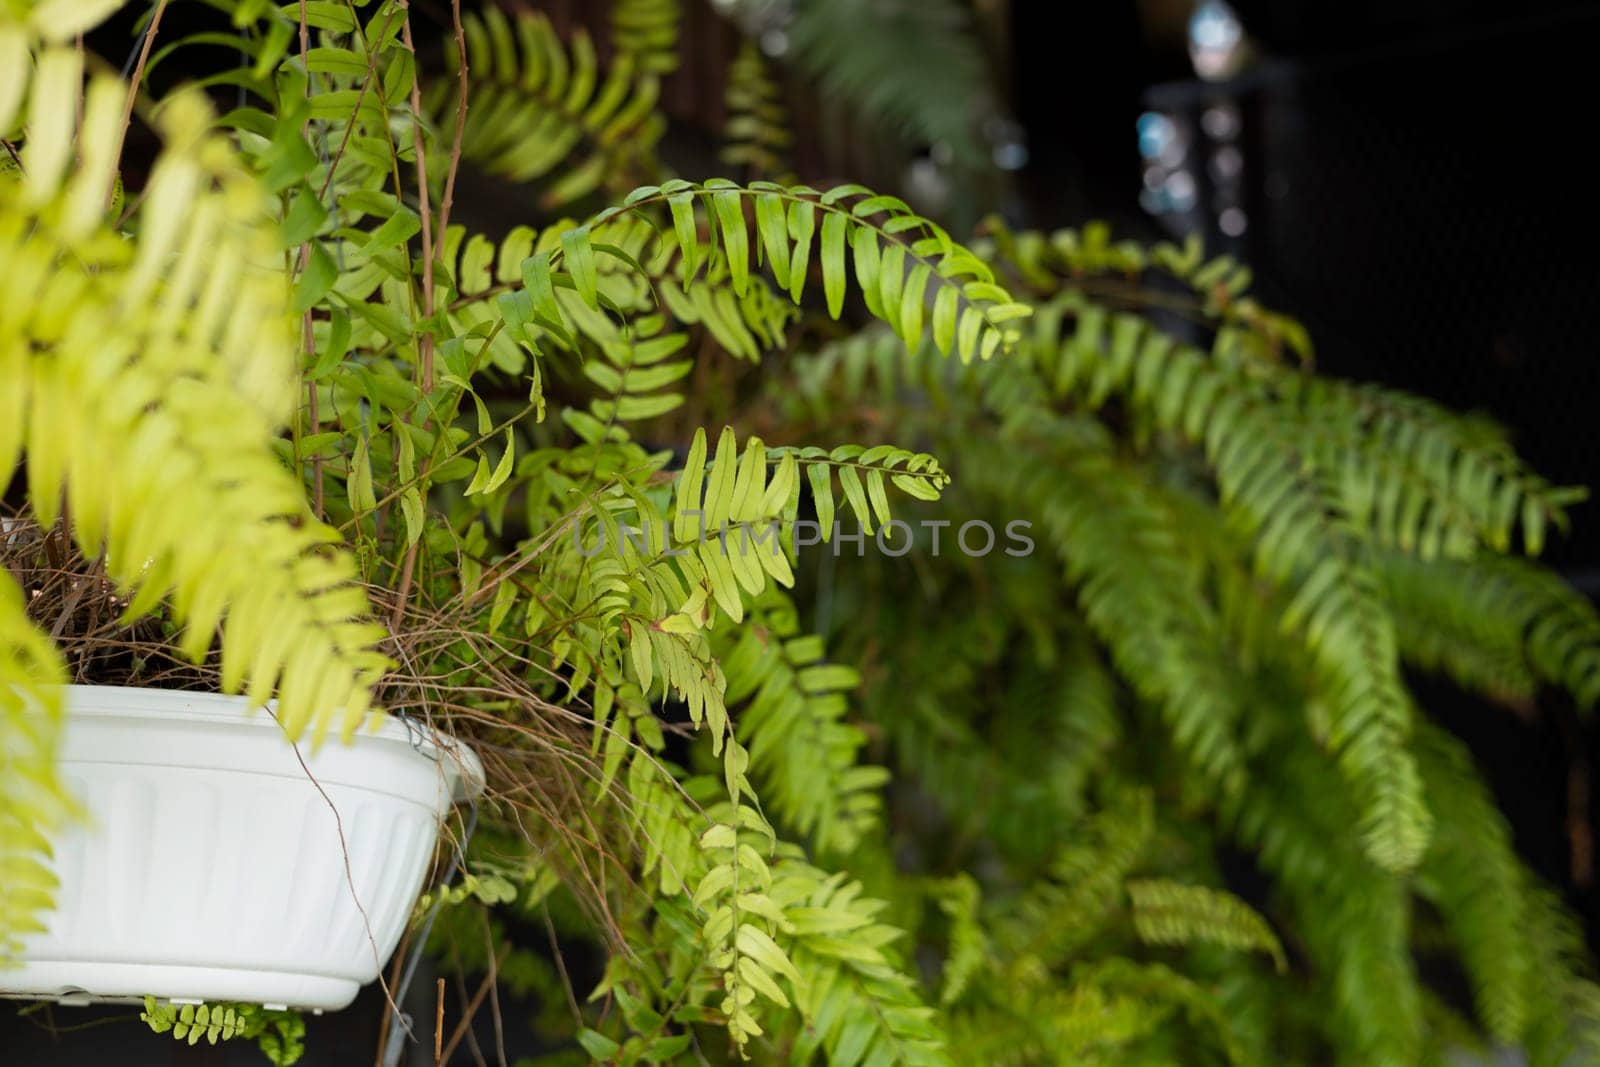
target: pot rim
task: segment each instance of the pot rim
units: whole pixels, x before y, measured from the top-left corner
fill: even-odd
[[[138,718],[199,723],[281,733],[283,729],[273,714],[258,714],[262,709],[272,713],[277,701],[252,706],[246,696],[197,691],[128,686],[73,683],[59,687],[68,697],[67,716],[105,719]],[[387,713],[371,718],[371,724],[353,733],[350,745],[371,743],[402,744],[444,768],[454,803],[474,801],[485,791],[486,779],[482,763],[469,745],[403,713]]]

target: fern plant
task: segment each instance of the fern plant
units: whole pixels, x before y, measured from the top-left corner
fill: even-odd
[[[1435,670],[1492,701],[1526,705],[1547,685],[1590,705],[1598,659],[1591,605],[1529,560],[1578,494],[1532,475],[1495,430],[1403,394],[1316,377],[1302,330],[1248,297],[1248,271],[1197,248],[1116,243],[1104,228],[1015,235],[994,223],[984,255],[1037,309],[1026,340],[1007,360],[960,370],[925,353],[889,360],[896,339],[872,330],[792,360],[769,395],[795,433],[866,424],[898,426],[955,471],[944,520],[1029,518],[1047,549],[1025,558],[908,572],[879,560],[830,591],[824,637],[861,648],[878,633],[896,633],[865,665],[864,709],[897,780],[920,781],[937,814],[921,816],[931,840],[960,842],[956,851],[924,846],[940,921],[919,920],[944,954],[952,1038],[966,1062],[1041,1062],[1067,1047],[1082,1061],[1287,1062],[1418,1063],[1479,1039],[1524,1046],[1536,1063],[1588,1062],[1595,1034],[1592,971],[1571,922],[1515,855],[1508,830],[1461,744],[1427,722],[1401,671]],[[1470,1024],[1421,982],[1418,960],[1444,944],[1474,990]],[[1228,894],[1222,856],[1243,852],[1272,888],[1248,906]],[[1156,325],[1173,312],[1190,324],[1182,338]]]
[[[691,327],[750,360],[778,345],[811,276],[834,317],[851,287],[896,332],[970,361],[1011,345],[1024,314],[978,258],[898,200],[859,189],[662,180],[583,222],[515,232],[498,249],[449,225],[458,169],[465,160],[523,181],[566,167],[543,201],[549,207],[588,195],[627,158],[647,160],[663,26],[619,15],[617,62],[603,77],[587,39],[560,40],[539,17],[456,16],[443,78],[423,86],[409,8],[391,3],[285,9],[227,4],[236,33],[178,33],[162,53],[227,44],[248,61],[224,80],[245,91],[247,103],[215,117],[195,91],[143,100],[141,84],[84,75],[73,41],[109,9],[40,4],[6,16],[1,124],[19,170],[5,182],[7,464],[23,463],[28,521],[69,532],[135,617],[151,612],[183,628],[174,648],[218,669],[200,683],[280,699],[287,728],[356,727],[373,699],[519,736],[525,759],[554,748],[578,776],[601,835],[585,842],[516,759],[500,767],[508,826],[536,815],[540,853],[578,889],[594,864],[621,862],[635,876],[584,901],[632,918],[629,940],[675,957],[690,995],[620,967],[606,987],[658,1019],[649,1048],[697,1020],[723,1025],[734,1048],[747,1049],[771,1012],[833,1013],[866,982],[916,1003],[890,956],[855,961],[833,994],[812,986],[791,956],[817,937],[859,925],[850,895],[812,900],[802,853],[779,843],[748,778],[779,755],[729,716],[729,678],[714,650],[758,603],[770,621],[793,574],[787,539],[805,488],[831,510],[836,486],[862,522],[887,513],[890,492],[934,499],[948,479],[932,456],[891,447],[766,448],[759,436],[697,432],[684,460],[635,442],[630,429],[677,409]],[[13,952],[49,901],[45,835],[71,813],[50,765],[65,666],[7,586],[7,691],[6,862],[27,892],[8,898],[6,937]],[[796,646],[782,659],[742,655],[731,700],[791,684],[806,715],[838,715],[849,673]],[[156,115],[168,145],[127,213],[110,211],[127,109]],[[680,705],[717,771],[711,780],[674,767],[657,707]],[[250,1030],[231,1006],[149,1019],[211,1040]],[[827,771],[849,779],[856,737],[838,726]],[[591,719],[594,753],[576,741],[565,706]],[[667,553],[628,538],[651,530],[672,541]],[[815,975],[838,975],[838,961],[813,953]],[[890,1030],[931,1042],[927,1021]],[[559,399],[560,422],[547,421],[547,385]],[[141,52],[157,34],[162,5],[152,13]],[[527,398],[506,409],[507,384]]]
[[[1505,701],[1560,686],[1587,703],[1600,685],[1599,624],[1586,602],[1529,561],[1574,497],[1529,473],[1497,432],[1416,399],[1316,377],[1303,330],[1249,298],[1247,271],[1196,249],[1114,243],[1103,229],[959,241],[897,199],[860,188],[678,178],[656,159],[658,79],[675,66],[676,6],[656,0],[616,5],[605,47],[536,15],[450,9],[437,28],[402,0],[286,5],[214,0],[231,29],[198,28],[182,5],[154,4],[139,51],[161,58],[226,48],[228,112],[208,107],[203,86],[164,93],[95,73],[75,42],[118,4],[45,1],[0,14],[0,135],[18,167],[0,177],[0,461],[40,539],[4,539],[18,575],[68,539],[142,639],[198,661],[189,683],[280,698],[290,729],[353,729],[371,706],[402,708],[479,745],[491,781],[470,841],[420,902],[395,974],[421,949],[558,1007],[530,1020],[569,1052],[622,1064],[712,1058],[851,1064],[1418,1061],[1475,1032],[1557,1064],[1595,1040],[1596,996],[1572,922],[1526,869],[1460,744],[1427,722],[1401,671],[1413,664]],[[50,903],[47,836],[74,813],[53,768],[62,680],[104,681],[106,659],[61,654],[63,609],[0,575],[0,949],[14,954]],[[282,1063],[299,1054],[295,1023],[240,1005],[148,1006],[147,1022],[189,1041],[261,1036]],[[451,221],[464,167],[530,184],[529,216],[496,241]],[[165,145],[148,179],[112,206],[127,114],[153,121]],[[1471,1020],[1418,979],[1417,952],[1445,944],[1471,981]],[[598,947],[606,963],[593,990],[568,989],[559,945]],[[744,71],[750,115],[776,123],[762,73]],[[975,520],[1008,530],[1008,549],[967,547]],[[1230,883],[1226,856],[1258,866],[1265,892]],[[1200,331],[1180,339],[1149,312],[1176,306]]]

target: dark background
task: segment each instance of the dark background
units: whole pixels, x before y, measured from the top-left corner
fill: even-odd
[[[1594,328],[1600,307],[1600,166],[1595,161],[1596,45],[1600,43],[1600,4],[1377,0],[1331,4],[1305,0],[1235,0],[1234,7],[1255,44],[1258,60],[1230,83],[1210,84],[1195,79],[1182,36],[1187,4],[1078,4],[1065,33],[1052,29],[1052,4],[1018,3],[1014,9],[1015,102],[1032,150],[1019,221],[1049,228],[1101,217],[1138,236],[1199,231],[1212,251],[1231,250],[1254,269],[1258,296],[1309,327],[1321,371],[1408,388],[1455,407],[1489,414],[1508,427],[1519,450],[1557,485],[1600,483],[1594,429],[1600,385]],[[1420,683],[1420,702],[1470,743],[1533,867],[1564,888],[1587,922],[1592,945],[1600,932],[1600,901],[1589,866],[1594,728],[1554,697],[1529,718],[1481,705],[1443,686]],[[1206,157],[1216,146],[1200,134],[1190,152],[1201,186],[1197,218],[1169,227],[1141,208],[1137,115],[1153,109],[1200,126],[1200,115],[1221,103],[1240,115],[1238,201],[1249,225],[1236,239],[1220,233],[1207,203]],[[1591,501],[1573,509],[1573,531],[1547,548],[1545,557],[1591,597],[1600,594],[1600,508]]]
[[[1196,81],[1183,36],[1189,6],[1179,0],[1078,3],[983,3],[1011,107],[1025,130],[1029,156],[1013,190],[996,204],[1017,224],[1049,228],[1104,217],[1122,232],[1147,239],[1175,232],[1140,206],[1142,170],[1135,130],[1140,113],[1154,109],[1197,123],[1208,107],[1230,104],[1239,114],[1237,201],[1249,224],[1236,238],[1220,233],[1203,191],[1193,219],[1214,251],[1230,249],[1254,267],[1261,299],[1305,321],[1322,371],[1402,386],[1503,421],[1524,453],[1557,484],[1600,482],[1591,427],[1600,397],[1600,363],[1596,359],[1600,178],[1595,152],[1600,3],[1450,3],[1443,0],[1235,1],[1259,59],[1231,83]],[[1587,785],[1595,731],[1557,700],[1527,718],[1476,704],[1441,686],[1423,685],[1421,702],[1471,743],[1533,867],[1563,888],[1587,919],[1592,942],[1600,928],[1600,902],[1585,860],[1593,800]],[[52,1010],[54,1026],[105,1023],[65,1035],[0,1012],[0,1063],[26,1065],[260,1063],[252,1048],[189,1049],[143,1033],[124,1008]],[[686,62],[666,94],[681,158],[706,158],[720,122],[720,73],[735,46],[732,31],[704,9],[690,13]],[[369,1064],[381,1000],[370,988],[349,1012],[310,1021],[308,1065]],[[1548,549],[1549,560],[1591,596],[1600,591],[1600,507],[1575,508],[1575,531]],[[861,144],[845,163],[879,186],[893,185],[892,169]],[[549,3],[558,19],[603,17],[605,4]],[[489,197],[471,210],[505,226],[515,205]],[[419,976],[417,1014],[431,1017],[432,976]],[[517,1007],[508,1005],[508,1038],[518,1041]],[[1213,144],[1194,146],[1201,173]]]

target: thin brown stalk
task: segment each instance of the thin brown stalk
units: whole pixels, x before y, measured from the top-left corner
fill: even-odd
[[[584,1023],[575,991],[567,971],[557,935],[546,905],[541,900],[540,907],[552,954],[563,988],[569,1008],[572,1013],[576,1026],[581,1029]]]
[[[454,1029],[449,1042],[443,1046],[442,1061],[439,1053],[442,1031],[442,1014],[440,1030],[436,1030],[436,1063],[446,1062],[469,1031],[471,1021],[494,985],[500,964],[510,952],[511,944],[505,942],[497,954],[491,955],[488,972],[471,999],[466,1005],[463,1016]],[[444,978],[439,980],[442,998]]]
[[[434,312],[433,249],[434,220],[431,208],[421,117],[422,113],[418,80],[413,78],[410,97],[423,252],[422,298],[424,318],[431,319]],[[413,542],[408,548],[403,564],[390,626],[391,633],[397,633],[411,589],[419,542]],[[420,387],[425,395],[431,393],[434,385],[434,355],[432,334],[425,329],[418,337]],[[459,164],[459,125],[446,186],[443,217],[447,219],[455,172]],[[403,3],[404,16],[401,26],[402,41],[416,64],[417,60],[409,15],[409,3]],[[456,23],[458,40],[462,35],[459,18],[459,4],[456,0]],[[465,115],[465,99],[459,103],[460,114]],[[443,218],[439,234],[443,235]],[[427,473],[425,463],[421,473]]]
[[[313,512],[320,521],[324,518],[324,478],[323,461],[320,455],[315,455],[311,458],[313,478]],[[319,395],[316,381],[307,381],[309,432],[314,435],[320,433]],[[312,363],[315,353],[314,330],[311,310],[307,310],[303,316],[302,338],[306,364]],[[309,245],[302,257],[302,271],[309,251]]]
[[[388,989],[398,988],[402,970],[412,935],[409,925],[403,933],[401,939],[394,952],[387,982]],[[383,1006],[378,1027],[378,1041],[373,1067],[382,1067],[388,1041],[390,1028],[388,1024],[391,1012],[390,1003],[386,1000]]]
[[[416,560],[420,539],[408,547],[403,563],[389,622],[389,628],[391,635],[398,637],[402,620],[404,615],[412,584]]]
[[[444,1061],[442,1051],[444,1016],[445,989],[446,983],[444,978],[437,978],[436,992],[436,1014],[434,1036],[434,1067],[441,1067]]]
[[[476,1067],[489,1067],[478,1041],[474,1027],[458,1023],[452,1037],[458,1032],[464,1033],[468,1053]],[[460,964],[458,953],[452,944],[450,956],[453,965],[455,989],[459,1004],[470,1005],[473,997],[467,988],[463,969]],[[463,1022],[475,1017],[476,1012],[464,1017]],[[452,1055],[452,1050],[447,1044],[446,1056]]]
[[[410,99],[424,262],[423,266],[422,295],[424,318],[431,319],[434,310],[433,275],[433,214],[431,209],[421,117],[422,113],[419,82],[414,77],[410,90]],[[418,336],[420,386],[425,394],[432,391],[434,379],[432,334],[425,331]],[[417,61],[409,15],[409,3],[405,3],[401,30],[403,45],[412,53],[413,61]]]
[[[499,1067],[507,1067],[507,1055],[505,1046],[503,1020],[498,997],[498,962],[493,951],[493,941],[492,932],[487,912],[482,912],[484,930],[486,954],[489,961],[489,977],[491,1015],[495,1032],[497,1060]]]
[[[380,52],[367,44],[368,38],[358,18],[356,21],[356,31],[368,53],[366,73],[362,80],[351,112],[352,116],[359,115],[365,97],[376,76],[376,66]],[[354,120],[346,124],[338,146],[329,162],[323,184],[318,195],[318,200],[325,200],[333,184],[335,175],[357,125]],[[378,39],[386,39],[392,21],[400,9],[391,8],[378,35]],[[346,0],[347,5],[354,16],[354,8]]]
[[[450,159],[442,195],[437,231],[443,236],[447,231],[448,223],[453,204],[455,183],[461,160],[463,133],[467,114],[469,88],[468,57],[462,21],[460,0],[451,0],[453,33],[458,55],[458,88],[455,127],[453,133]]]
[[[306,100],[311,96],[311,80],[307,59],[309,48],[309,30],[307,14],[307,0],[299,0],[299,44],[302,66],[307,69],[303,90]],[[313,480],[313,512],[320,521],[324,515],[324,489],[323,462],[319,455],[312,458]],[[315,348],[312,310],[308,308],[302,315],[303,366],[310,366],[314,360]],[[310,432],[314,435],[320,432],[319,402],[316,382],[306,382],[309,391],[308,410]],[[309,239],[301,244],[297,269],[303,274],[308,269],[311,245]],[[301,125],[302,138],[309,127],[309,119]]]
[[[160,20],[169,0],[157,0],[148,30],[145,34],[138,58],[128,88],[123,119],[111,157],[120,168],[121,153],[131,122],[138,90],[159,26]],[[114,188],[108,191],[107,205],[108,209],[114,192]]]

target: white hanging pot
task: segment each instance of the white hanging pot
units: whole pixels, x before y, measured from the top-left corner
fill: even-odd
[[[394,950],[435,856],[442,820],[454,805],[483,791],[483,768],[471,751],[397,718],[345,745],[332,737],[313,753],[307,741],[291,746],[274,718],[238,697],[119,687],[69,686],[60,772],[88,816],[53,839],[54,869],[61,883],[46,932],[27,939],[19,968],[0,968],[0,995],[51,998],[71,1003],[152,995],[164,999],[244,1002],[320,1010],[343,1009],[374,978]]]

